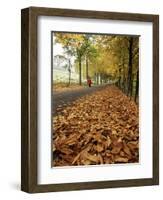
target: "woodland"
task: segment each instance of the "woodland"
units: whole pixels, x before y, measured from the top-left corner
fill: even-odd
[[[65,69],[69,75],[65,86],[70,89],[59,92],[54,92],[53,97],[53,102],[52,131],[52,151],[53,155],[52,166],[66,166],[89,165],[128,163],[135,163],[139,162],[139,36],[110,35],[90,34],[55,33],[54,44],[61,44],[64,51],[64,55],[55,55],[56,63],[62,60],[66,61]],[[71,90],[73,83],[71,79],[72,67],[74,67],[78,77],[76,84],[82,87]],[[92,85],[90,88],[83,82],[89,78],[92,80]],[[74,62],[72,64],[72,57]]]
[[[56,59],[62,60],[66,60],[67,64],[66,66],[69,73],[69,80],[67,86],[71,86],[71,68],[72,66],[70,57],[75,57],[75,67],[77,72],[79,75],[78,85],[82,85],[82,74],[86,80],[89,76],[93,81],[93,83],[97,85],[101,84],[108,83],[108,81],[115,83],[117,87],[118,87],[128,96],[134,97],[135,101],[139,100],[138,99],[139,79],[139,36],[131,36],[109,35],[102,35],[84,34],[62,33],[55,33],[54,43],[60,43],[64,49],[64,55],[56,55]]]

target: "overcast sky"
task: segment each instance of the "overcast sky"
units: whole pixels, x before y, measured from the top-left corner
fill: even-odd
[[[53,59],[54,57],[54,56],[59,55],[64,55],[65,56],[64,50],[61,44],[57,43],[54,43],[53,41]],[[74,62],[75,57],[71,57],[71,63],[73,66]],[[56,37],[54,36],[53,36],[54,38]],[[54,39],[53,40],[54,42]]]

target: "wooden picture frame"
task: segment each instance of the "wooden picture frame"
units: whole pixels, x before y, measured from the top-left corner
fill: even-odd
[[[52,8],[29,7],[29,8],[22,9],[21,14],[21,117],[22,115],[21,124],[21,190],[29,193],[63,191],[74,190],[93,189],[98,189],[120,187],[140,186],[157,185],[159,184],[159,15],[122,13],[80,10],[75,10]],[[38,136],[37,129],[37,89],[38,88],[37,77],[37,23],[38,16],[58,16],[91,19],[102,19],[131,21],[146,22],[152,22],[153,26],[153,151],[153,177],[151,178],[106,181],[88,182],[65,183],[59,184],[53,184],[39,185],[37,182],[38,173],[37,168],[37,140]]]

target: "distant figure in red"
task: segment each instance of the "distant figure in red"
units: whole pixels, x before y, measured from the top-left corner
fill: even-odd
[[[92,81],[90,77],[88,77],[87,82],[88,86],[91,87]]]

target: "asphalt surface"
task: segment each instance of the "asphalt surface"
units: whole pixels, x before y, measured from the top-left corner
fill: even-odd
[[[106,87],[106,85],[101,85],[103,86],[99,85],[101,86],[84,87],[83,89],[79,89],[70,91],[58,92],[53,92],[52,101],[53,115],[57,115],[58,114],[67,106],[72,104],[72,102],[73,102],[79,98],[89,94],[91,94],[96,91],[100,90]]]

